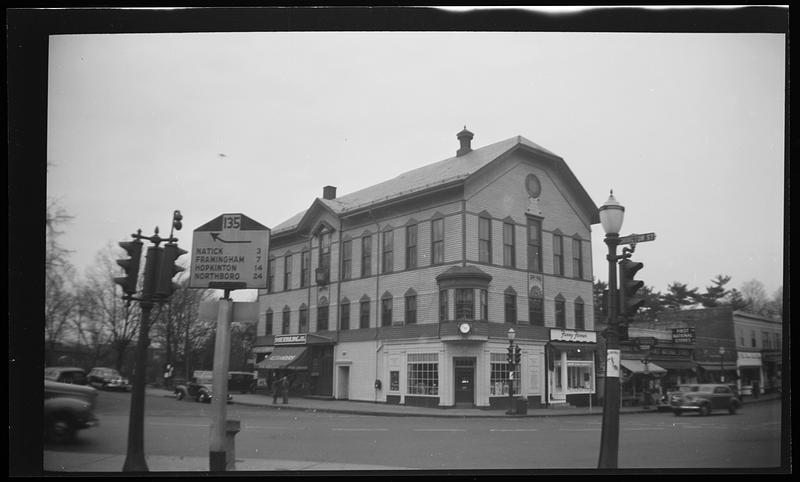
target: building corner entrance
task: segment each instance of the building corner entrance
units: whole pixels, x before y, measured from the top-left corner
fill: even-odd
[[[475,404],[475,368],[476,362],[475,358],[454,358],[454,400],[456,408],[472,408]]]

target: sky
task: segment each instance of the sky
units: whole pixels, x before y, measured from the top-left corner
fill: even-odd
[[[174,209],[182,211],[184,229],[176,234],[182,247],[190,248],[193,230],[224,213],[241,213],[271,228],[310,206],[326,184],[336,186],[339,197],[391,178],[403,172],[454,156],[459,146],[455,135],[465,127],[474,133],[473,149],[520,135],[562,157],[599,208],[612,190],[626,212],[621,234],[656,232],[656,241],[638,244],[633,258],[645,264],[638,277],[659,292],[676,280],[703,291],[719,273],[732,276],[729,289],[759,279],[770,296],[783,284],[785,103],[785,36],[781,34],[737,33],[424,32],[286,32],[56,35],[50,37],[47,124],[47,196],[73,217],[59,240],[80,273],[92,265],[98,252],[140,229],[148,236],[157,225],[162,236],[168,235]],[[602,226],[592,226],[594,277],[607,281],[608,271]],[[234,299],[255,299],[255,289],[235,295]]]

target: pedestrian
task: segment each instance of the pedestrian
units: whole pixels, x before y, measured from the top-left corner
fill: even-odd
[[[283,404],[288,404],[288,400],[289,388],[290,384],[287,376],[283,376],[279,382],[280,388],[282,395],[283,400]]]
[[[271,387],[273,395],[273,404],[277,404],[278,397],[279,397],[281,389],[280,383],[281,379],[278,378],[274,375],[272,379]]]

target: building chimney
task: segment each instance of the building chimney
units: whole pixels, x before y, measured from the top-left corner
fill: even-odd
[[[336,198],[336,188],[337,187],[328,185],[323,188],[323,199],[330,200],[332,200]]]
[[[457,137],[460,142],[460,147],[457,152],[457,156],[461,156],[468,153],[472,151],[471,145],[471,141],[473,137],[473,133],[467,130],[465,125],[463,130],[457,134]]]

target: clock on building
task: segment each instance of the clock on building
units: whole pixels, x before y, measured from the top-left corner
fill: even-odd
[[[459,331],[463,334],[468,334],[471,330],[471,325],[468,323],[464,322],[459,325]]]

